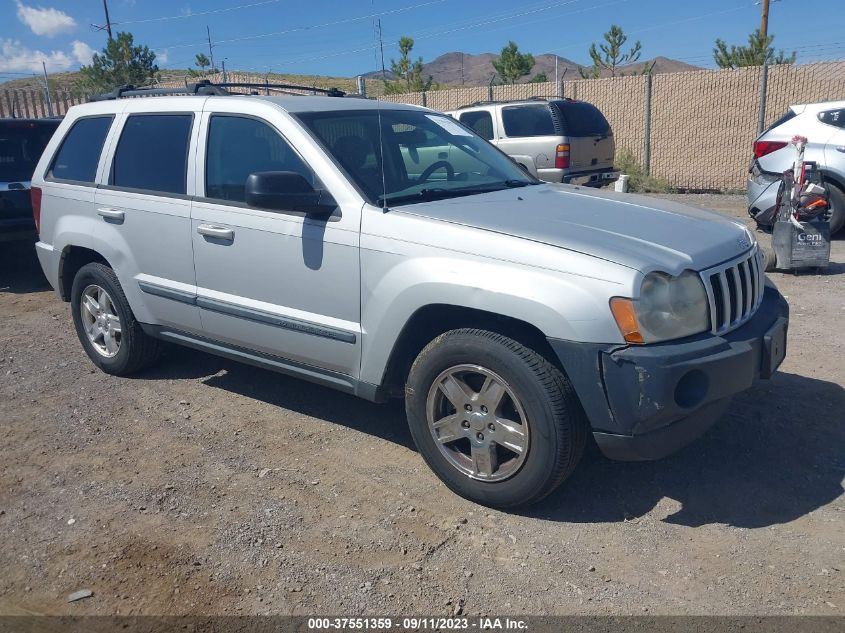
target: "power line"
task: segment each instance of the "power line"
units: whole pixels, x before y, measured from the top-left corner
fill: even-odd
[[[335,26],[378,18],[383,16],[395,14],[446,2],[449,0],[427,0],[426,2],[356,17],[341,19],[320,24],[297,27],[280,31],[231,38],[218,40],[216,45],[220,45],[287,35],[294,33]],[[158,49],[165,48],[170,49],[190,47],[196,46],[196,43],[183,43],[164,46],[159,46],[153,47]]]
[[[281,0],[263,0],[263,1],[231,7],[210,10],[198,12],[183,13],[183,14],[142,19],[119,21],[112,22],[113,24],[126,25],[147,23],[192,18],[240,10],[278,3]]]

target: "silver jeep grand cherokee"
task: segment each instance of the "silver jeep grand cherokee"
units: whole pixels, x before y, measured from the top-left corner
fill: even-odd
[[[117,92],[113,98],[72,108],[46,150],[32,180],[39,241],[36,248],[45,274],[62,299],[70,302],[76,331],[87,354],[105,373],[129,375],[155,362],[163,342],[177,343],[326,385],[374,401],[404,396],[412,437],[429,466],[455,493],[489,506],[510,507],[536,502],[556,488],[576,468],[590,431],[605,455],[620,459],[656,459],[698,437],[724,413],[732,396],[773,373],[785,355],[788,304],[763,275],[756,239],[742,225],[716,214],[671,203],[538,182],[460,122],[423,108],[348,98],[233,96],[216,87],[190,95],[123,99],[139,91]]]

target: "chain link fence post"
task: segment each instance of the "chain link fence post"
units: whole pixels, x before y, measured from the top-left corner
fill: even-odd
[[[767,95],[768,72],[769,68],[767,64],[764,63],[761,67],[760,73],[759,90],[759,106],[757,128],[757,136],[761,135],[765,128],[766,107]]]
[[[651,72],[644,76],[644,114],[643,143],[643,169],[645,174],[649,176],[650,170],[650,156],[651,116],[652,80]]]

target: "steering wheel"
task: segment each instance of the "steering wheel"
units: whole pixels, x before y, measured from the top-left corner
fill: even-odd
[[[455,171],[452,165],[448,162],[444,160],[439,160],[428,166],[420,175],[417,181],[419,183],[427,182],[434,172],[442,168],[446,170],[447,178],[448,182],[454,180],[455,175]]]

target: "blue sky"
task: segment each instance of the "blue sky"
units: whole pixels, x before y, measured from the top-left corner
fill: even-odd
[[[537,54],[553,52],[581,63],[588,64],[587,48],[613,23],[619,24],[633,40],[642,40],[644,58],[662,55],[704,66],[712,66],[711,50],[716,37],[740,44],[759,25],[760,9],[753,0],[710,0],[706,2],[652,0],[397,0],[108,0],[114,31],[130,30],[137,40],[156,50],[161,68],[187,68],[197,52],[207,52],[206,25],[211,29],[216,62],[225,59],[229,69],[351,76],[380,67],[374,19],[381,18],[387,64],[397,54],[396,41],[404,34],[416,38],[415,53],[429,60],[445,52],[460,50],[470,53],[497,52],[511,38],[524,50]],[[51,71],[75,69],[104,45],[107,36],[90,25],[104,23],[102,0],[0,0],[0,82],[40,69],[42,59]],[[845,14],[841,0],[774,0],[771,5],[770,32],[776,34],[776,46],[798,51],[800,61],[845,58]]]

